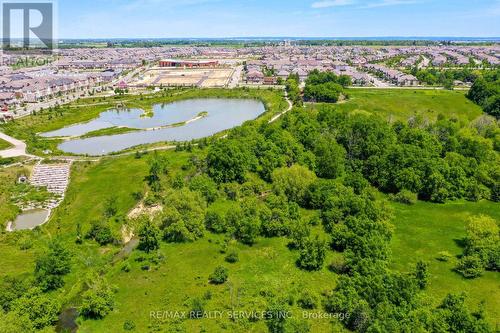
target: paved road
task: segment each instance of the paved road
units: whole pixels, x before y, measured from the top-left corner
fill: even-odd
[[[387,82],[381,80],[375,76],[370,73],[364,73],[367,74],[372,80],[375,88],[389,88],[390,86],[391,85]]]
[[[236,88],[239,84],[241,79],[242,73],[244,67],[241,65],[235,68],[235,69],[228,85],[229,88]]]

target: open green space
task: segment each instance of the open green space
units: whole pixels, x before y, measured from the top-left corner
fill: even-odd
[[[466,236],[466,226],[471,216],[484,214],[500,220],[500,210],[497,203],[485,201],[475,203],[460,201],[441,205],[419,202],[413,206],[395,204],[395,217],[393,221],[395,228],[395,234],[392,242],[393,260],[392,264],[394,268],[403,271],[410,271],[418,260],[424,260],[429,263],[430,279],[427,295],[440,299],[450,292],[467,292],[470,297],[469,301],[472,306],[477,306],[483,299],[491,321],[497,325],[500,317],[500,277],[498,273],[488,272],[482,277],[472,280],[463,278],[460,274],[454,271],[458,258],[463,252],[462,242]],[[442,251],[448,251],[453,257],[449,262],[442,262],[437,259]]]
[[[471,121],[482,115],[480,108],[468,101],[460,91],[348,89],[350,100],[332,105],[308,104],[308,108],[297,108],[270,125],[267,120],[288,107],[280,92],[242,89],[234,90],[175,90],[149,96],[124,96],[103,101],[88,99],[69,106],[28,117],[4,126],[5,132],[28,141],[30,151],[39,152],[55,142],[32,135],[94,118],[98,113],[118,104],[147,109],[155,103],[198,97],[236,97],[259,98],[266,104],[267,114],[229,132],[227,138],[210,140],[196,145],[180,145],[176,151],[145,152],[72,163],[71,182],[64,201],[54,210],[50,222],[32,231],[9,233],[0,231],[0,279],[8,276],[26,280],[34,286],[42,286],[36,267],[49,264],[40,260],[56,239],[69,251],[70,270],[61,274],[63,283],[41,294],[57,302],[57,311],[75,307],[82,311],[76,320],[80,332],[273,332],[272,325],[285,324],[260,318],[244,318],[240,311],[258,313],[271,309],[288,310],[294,318],[286,319],[286,332],[350,332],[362,323],[374,331],[423,331],[428,323],[450,325],[463,313],[468,331],[488,323],[492,332],[499,323],[499,272],[487,271],[477,279],[466,279],[454,270],[461,254],[469,217],[485,214],[499,221],[500,213],[495,197],[497,151],[493,149],[494,135],[465,130]],[[15,183],[22,167],[0,169],[1,188],[0,199],[0,225],[11,219],[18,212],[10,197],[20,190]],[[435,130],[422,121],[417,127],[406,123],[415,114],[433,123],[440,114],[444,117],[439,129],[448,130],[456,145],[441,145],[435,137]],[[99,289],[99,280],[105,280],[102,299],[91,307],[104,309],[101,316],[84,314],[88,293]],[[439,307],[448,293],[468,292],[467,307]],[[335,318],[303,319],[303,312],[321,314],[348,313],[355,318],[344,322]],[[405,205],[391,201],[409,187],[416,192],[407,197],[427,200]],[[189,318],[190,311],[202,309],[216,318]],[[386,120],[400,120],[405,123],[396,132]],[[443,250],[453,255],[447,263],[436,259]],[[15,317],[26,310],[10,299]],[[486,318],[473,315],[484,300]],[[227,269],[227,276],[213,278],[219,265]],[[139,208],[147,216],[142,219],[128,217]],[[424,273],[416,271],[419,262],[429,263]],[[435,170],[431,175],[410,170]],[[187,318],[175,317],[175,312],[188,314]],[[229,318],[236,311],[241,318]],[[55,325],[54,317],[45,327]]]
[[[342,103],[338,104],[338,109],[359,112],[368,112],[376,114],[385,119],[390,121],[401,120],[405,120],[410,117],[418,115],[433,121],[440,115],[450,118],[454,117],[466,121],[470,121],[476,118],[482,114],[481,108],[476,105],[465,97],[465,92],[461,91],[410,89],[347,89],[349,99]]]

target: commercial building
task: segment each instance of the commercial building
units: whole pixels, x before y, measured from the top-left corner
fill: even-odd
[[[218,66],[219,65],[218,61],[206,60],[180,60],[168,59],[164,59],[159,62],[160,67],[170,67],[193,68],[214,68]]]

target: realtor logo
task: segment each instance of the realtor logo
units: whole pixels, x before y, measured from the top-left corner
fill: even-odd
[[[39,49],[52,50],[54,47],[54,5],[51,1],[37,2],[25,2],[3,1],[1,6],[2,10],[2,45],[4,51],[19,49],[27,50],[34,49]]]

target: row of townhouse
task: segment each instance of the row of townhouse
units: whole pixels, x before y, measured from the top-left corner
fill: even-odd
[[[352,84],[355,86],[369,86],[373,85],[374,81],[372,77],[365,73],[361,72],[360,72],[356,69],[352,67],[348,67],[344,70],[334,70],[334,72],[338,75],[346,75],[351,77]]]
[[[495,55],[478,52],[473,55],[478,59],[482,61],[485,61],[492,65],[496,66],[500,65],[500,59],[499,55]]]
[[[387,81],[395,85],[400,86],[415,86],[419,84],[418,79],[412,75],[406,74],[397,70],[391,69],[381,65],[377,64],[367,64],[364,66],[368,71],[376,73]]]
[[[297,74],[301,82],[305,81],[311,71],[316,69],[320,71],[330,71],[340,75],[346,75],[350,76],[354,85],[363,86],[373,84],[373,79],[365,73],[359,72],[356,68],[351,66],[346,62],[336,60],[334,61],[325,59],[321,60],[316,59],[314,60],[309,59],[293,60],[288,61],[282,59],[278,60],[252,61],[246,64],[248,71],[246,75],[247,82],[252,83],[268,84],[275,83],[277,78],[286,79],[291,74]],[[273,78],[267,77],[263,74],[263,68],[273,68],[275,74]]]
[[[446,55],[450,58],[452,63],[462,66],[468,65],[470,62],[470,57],[464,55],[460,53],[455,51],[451,51],[447,50],[446,52],[445,50],[445,55]]]
[[[102,83],[109,82],[109,76],[98,73],[91,73],[92,74],[61,75],[53,74],[53,75],[34,78],[24,78],[7,82],[3,82],[0,86],[0,90],[6,104],[33,103],[41,100],[53,98],[67,94],[90,89],[100,90]]]
[[[20,101],[17,96],[16,93],[10,92],[0,92],[0,106],[16,106],[20,104]]]
[[[81,70],[108,69],[108,68],[125,70],[135,68],[141,64],[142,60],[129,59],[99,60],[75,60],[64,59],[56,61],[53,65],[58,69],[61,70],[68,70],[72,69]]]

